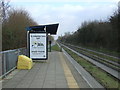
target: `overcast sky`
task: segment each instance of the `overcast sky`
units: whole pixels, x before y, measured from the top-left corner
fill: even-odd
[[[39,25],[44,24],[58,23],[60,24],[58,30],[57,35],[54,37],[56,38],[61,35],[64,35],[65,32],[73,32],[77,30],[80,26],[82,22],[86,21],[97,20],[106,20],[108,19],[110,15],[112,15],[115,10],[117,10],[117,5],[119,0],[9,0],[11,1],[10,4],[15,8],[21,9],[20,8],[27,10],[31,16]]]

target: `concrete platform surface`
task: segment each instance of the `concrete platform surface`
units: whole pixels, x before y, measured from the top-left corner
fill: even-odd
[[[83,86],[78,84],[78,82],[78,81],[79,80],[80,80],[80,78],[76,80],[75,76],[69,67],[71,65],[68,65],[67,61],[68,61],[64,54],[61,52],[51,51],[53,52],[49,52],[49,56],[48,60],[47,60],[43,62],[35,62],[35,63],[32,69],[30,70],[17,70],[17,69],[15,70],[3,80],[2,84],[2,88],[87,88],[89,87],[85,81],[84,82],[82,78],[81,81],[79,81],[80,82],[79,83],[83,83]],[[74,72],[76,73],[75,70]]]

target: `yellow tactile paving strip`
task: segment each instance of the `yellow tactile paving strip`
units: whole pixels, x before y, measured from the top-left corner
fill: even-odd
[[[79,88],[79,87],[71,72],[69,68],[66,63],[66,62],[63,57],[62,53],[59,53],[61,62],[64,70],[65,75],[68,85],[69,88]]]

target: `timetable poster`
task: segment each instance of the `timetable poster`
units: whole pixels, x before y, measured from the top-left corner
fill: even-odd
[[[30,44],[29,42],[30,46],[30,58],[35,59],[46,59],[47,57],[47,44],[46,46],[47,42],[47,39],[46,41],[47,37],[46,33],[30,33]]]

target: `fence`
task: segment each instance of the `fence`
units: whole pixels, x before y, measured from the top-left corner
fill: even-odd
[[[26,48],[21,48],[19,49],[10,50],[6,51],[0,52],[0,77],[3,78],[4,77],[10,72],[16,68],[18,58],[18,54],[19,55],[23,54],[21,55],[27,55],[27,53]]]

